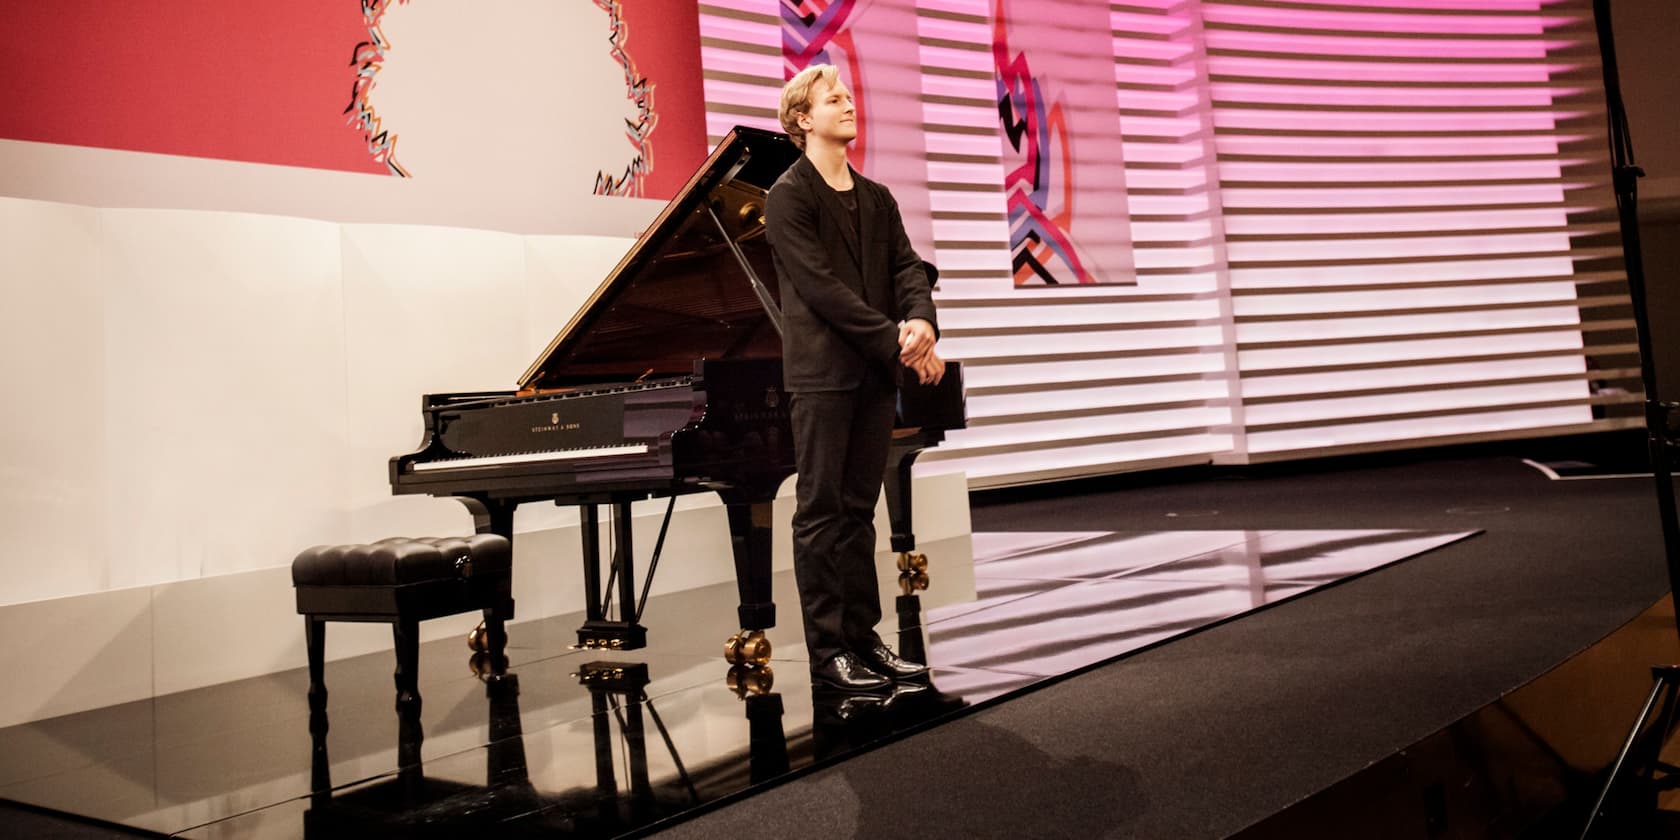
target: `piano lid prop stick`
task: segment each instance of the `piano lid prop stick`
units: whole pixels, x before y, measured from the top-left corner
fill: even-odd
[[[737,243],[722,222],[709,201],[704,207],[749,280],[752,288],[769,317],[771,323],[779,335],[783,334],[782,318],[779,308],[770,294],[751,267]]]

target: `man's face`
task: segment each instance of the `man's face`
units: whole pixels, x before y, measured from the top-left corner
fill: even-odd
[[[800,118],[807,135],[842,144],[848,143],[857,137],[855,108],[851,93],[844,83],[837,80],[832,85],[820,79],[813,86],[809,113]]]

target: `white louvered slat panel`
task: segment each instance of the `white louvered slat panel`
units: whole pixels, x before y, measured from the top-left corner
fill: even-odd
[[[707,0],[698,5],[706,111],[708,146],[714,145],[736,125],[781,131],[775,114],[784,77],[781,50],[780,0]]]
[[[1579,400],[1580,380],[1558,380],[1526,382],[1514,385],[1415,391],[1408,395],[1406,409],[1408,413],[1438,413],[1469,408],[1499,408],[1527,403],[1570,403]],[[1307,401],[1273,403],[1248,406],[1248,418],[1251,428],[1362,418],[1386,419],[1397,413],[1391,394],[1365,397],[1340,397]]]
[[[1579,407],[1571,405],[1562,407],[1528,406],[1485,412],[1414,417],[1374,422],[1316,426],[1299,429],[1249,430],[1251,460],[1259,461],[1298,457],[1304,452],[1325,453],[1393,448],[1393,442],[1407,439],[1442,444],[1588,431],[1596,425],[1589,419],[1583,420]]]
[[[1569,352],[1514,360],[1409,365],[1385,369],[1380,386],[1374,383],[1367,368],[1319,373],[1287,373],[1251,376],[1245,379],[1244,394],[1251,406],[1272,399],[1298,399],[1320,395],[1331,396],[1380,390],[1391,393],[1399,393],[1418,388],[1507,381],[1512,379],[1573,377],[1581,378],[1581,366],[1578,353]]]
[[[1615,290],[1584,299],[1574,278],[1577,268],[1605,256],[1581,242],[1595,231],[1572,214],[1591,187],[1573,173],[1603,156],[1564,148],[1589,133],[1591,78],[1571,74],[1571,49],[1591,41],[1580,3],[1508,2],[1504,0],[1284,6],[1251,0],[1202,2],[1241,371],[1251,451],[1269,458],[1329,453],[1343,447],[1410,446],[1423,439],[1564,424],[1571,428],[1596,422],[1582,312],[1616,303]],[[1482,365],[1430,364],[1493,354],[1511,357]],[[1324,366],[1328,359],[1353,371],[1290,375]],[[1364,422],[1386,406],[1396,419]],[[1473,387],[1477,375],[1489,376],[1487,387]]]
[[[1539,328],[1579,328],[1581,311],[1573,305],[1555,305],[1542,307],[1506,308],[1407,315],[1322,317],[1281,320],[1240,324],[1237,331],[1239,347],[1269,343],[1349,342],[1356,339],[1419,335],[1443,335],[1462,332],[1508,331]]]
[[[1153,469],[1207,463],[1209,453],[1230,449],[1231,435],[1208,432],[1190,432],[1183,434],[1139,437],[1131,440],[1074,442],[1051,449],[1009,447],[968,457],[947,455],[939,461],[939,468],[965,472],[972,487],[1000,487],[1113,472],[1119,469]]]
[[[1120,285],[1016,285],[1008,201],[1021,159],[1006,144],[999,118],[1000,77],[993,39],[1019,22],[1079,22],[1078,44],[1088,41],[1087,0],[880,0],[851,9],[859,16],[911,14],[900,28],[854,22],[860,61],[895,73],[894,102],[913,95],[925,152],[892,148],[896,192],[925,191],[925,226],[911,235],[940,270],[941,351],[965,363],[973,425],[922,458],[931,469],[963,469],[977,487],[1215,460],[1243,462],[1637,424],[1637,373],[1607,182],[1599,85],[1588,0],[1117,0],[1105,6],[1114,70],[1114,136],[1088,128],[1105,117],[1087,101],[1062,103],[1090,122],[1065,137],[1080,163],[1080,184],[1105,196],[1101,226],[1115,233],[1091,246],[1126,253]],[[832,7],[826,0],[706,0],[700,6],[709,131],[714,141],[736,123],[773,127],[787,9],[806,15]],[[926,155],[906,170],[902,155]]]
[[[1029,478],[1110,472],[1165,458],[1205,462],[1228,436],[1209,435],[1210,426],[1231,424],[1222,303],[1215,251],[1216,225],[1207,218],[1210,150],[1204,97],[1196,86],[1190,16],[1170,2],[1137,13],[1111,9],[1111,26],[1131,20],[1151,29],[1152,39],[1129,46],[1116,37],[1115,55],[1143,54],[1134,102],[1118,87],[1115,105],[1123,143],[1079,136],[1087,156],[1109,154],[1114,163],[1082,171],[1083,185],[1128,197],[1130,218],[1113,217],[1130,232],[1136,287],[1014,286],[1005,209],[1003,148],[998,111],[999,84],[991,51],[998,4],[988,0],[919,2],[925,80],[930,99],[927,122],[937,261],[941,268],[942,353],[964,362],[974,425],[922,457],[932,469],[964,469],[977,486],[1018,483]],[[1144,122],[1137,138],[1127,124],[1133,115]],[[1053,17],[1061,5],[1052,3],[1036,12]],[[983,128],[984,138],[962,131]]]

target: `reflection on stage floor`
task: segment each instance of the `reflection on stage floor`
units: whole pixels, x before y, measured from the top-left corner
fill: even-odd
[[[455,639],[422,645],[420,675],[424,711],[418,720],[399,720],[392,709],[389,653],[328,663],[329,717],[310,720],[302,667],[284,673],[0,730],[0,797],[191,838],[418,836],[616,836],[750,793],[756,785],[922,729],[977,703],[996,702],[1047,678],[1092,665],[1467,537],[1473,532],[1369,530],[978,533],[972,536],[977,600],[920,610],[916,595],[884,604],[883,636],[904,652],[926,651],[932,677],[878,695],[843,695],[813,688],[806,672],[791,573],[778,574],[775,596],[784,607],[768,670],[729,669],[718,654],[735,618],[733,584],[654,596],[646,609],[650,645],[635,651],[572,650],[578,615],[513,625],[507,663],[477,660]],[[929,543],[931,585],[937,588],[940,545]]]

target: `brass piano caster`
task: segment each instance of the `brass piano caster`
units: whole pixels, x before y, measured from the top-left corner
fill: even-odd
[[[500,679],[505,676],[509,664],[506,656],[498,657],[486,652],[478,652],[473,654],[469,661],[469,668],[480,681],[489,682]]]
[[[726,674],[726,683],[729,689],[736,694],[738,698],[744,699],[749,695],[762,695],[770,692],[774,683],[774,672],[769,666],[734,665]]]
[[[924,572],[905,572],[900,575],[898,581],[901,594],[908,596],[928,589],[929,583],[929,575]]]
[[[897,559],[897,569],[903,573],[926,573],[928,566],[928,561],[926,555],[919,552],[900,552]]]
[[[726,642],[724,648],[724,659],[732,665],[740,666],[745,665],[762,666],[767,665],[771,658],[771,644],[761,629],[738,633],[732,636]]]
[[[486,653],[489,649],[488,631],[485,623],[481,621],[467,636],[467,646],[476,653]]]

